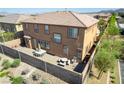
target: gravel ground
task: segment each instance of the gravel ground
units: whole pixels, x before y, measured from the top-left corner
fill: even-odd
[[[20,66],[16,68],[11,68],[7,69],[9,70],[11,75],[16,76],[21,76],[25,78],[25,82],[28,84],[39,84],[43,83],[54,84],[68,84],[66,82],[50,74],[38,69],[27,64],[23,62],[21,62]],[[4,78],[0,78],[0,83],[2,84],[6,84],[10,83],[9,78],[5,77]],[[13,59],[9,57],[2,54],[0,54],[0,55],[2,58],[2,59],[0,62],[0,70],[2,68],[1,63],[2,65],[2,60],[7,59],[12,60],[13,60]],[[22,72],[26,72],[24,73],[23,74],[25,74],[26,75],[22,75],[22,74]]]

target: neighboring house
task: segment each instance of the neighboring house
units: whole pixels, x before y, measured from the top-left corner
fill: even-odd
[[[89,14],[89,15],[97,19],[103,18],[106,22],[108,21],[111,15],[111,13],[93,13]]]
[[[83,60],[86,55],[93,45],[95,40],[96,40],[98,28],[97,30],[97,24],[98,20],[94,18],[87,15],[68,11],[59,11],[57,12],[46,13],[39,15],[41,16],[36,16],[33,18],[24,20],[22,23],[23,23],[24,30],[24,34],[25,42],[27,47],[35,49],[39,48],[47,50],[47,53],[62,57],[66,57],[70,59],[74,58],[72,57],[77,57],[78,59]]]
[[[21,21],[26,19],[30,17],[27,15],[11,14],[9,15],[5,15],[4,17],[0,17],[0,30],[2,31],[9,32],[13,32],[18,33],[16,32],[20,33],[20,31],[23,31],[23,27],[21,23]]]

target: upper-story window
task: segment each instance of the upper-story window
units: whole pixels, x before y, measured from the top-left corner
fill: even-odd
[[[38,24],[34,24],[34,32],[39,32],[39,25]]]
[[[62,40],[61,34],[55,33],[54,36],[54,42],[57,43],[61,43],[61,38]]]
[[[48,34],[49,34],[49,26],[47,25],[45,25],[45,33]]]
[[[68,37],[71,38],[77,38],[78,34],[78,28],[69,28],[68,31]]]

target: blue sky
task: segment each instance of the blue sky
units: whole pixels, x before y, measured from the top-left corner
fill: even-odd
[[[64,8],[0,8],[0,12],[14,13],[31,13],[29,14],[34,13],[41,13],[55,11],[62,11],[66,9]],[[88,12],[97,12],[103,10],[111,10],[109,9],[115,10],[115,8],[67,8],[68,11],[72,11],[83,12],[83,13]]]

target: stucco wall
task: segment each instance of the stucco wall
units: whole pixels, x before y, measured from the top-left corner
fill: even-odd
[[[96,40],[96,36],[98,28],[97,29],[97,24],[94,25],[85,30],[84,41],[82,55],[82,60],[86,55],[86,53],[90,50],[93,45],[95,40]]]

